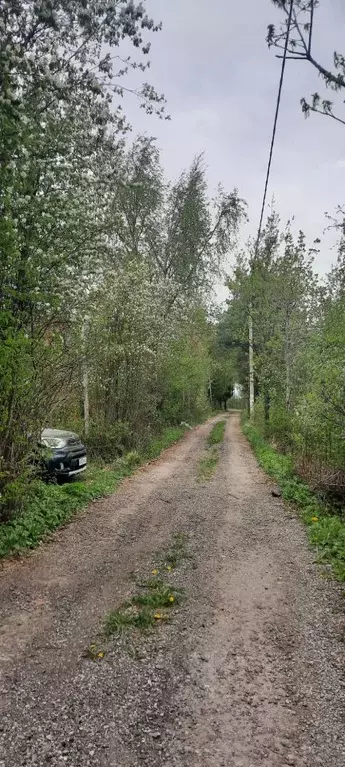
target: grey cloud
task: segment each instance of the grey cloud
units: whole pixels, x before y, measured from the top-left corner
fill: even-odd
[[[270,0],[173,0],[147,0],[148,11],[163,22],[163,31],[155,36],[152,47],[150,78],[158,89],[165,92],[172,118],[170,123],[150,119],[130,106],[134,130],[150,132],[157,137],[167,174],[173,178],[188,164],[195,153],[204,151],[211,186],[221,181],[226,188],[237,186],[249,203],[250,222],[249,231],[253,233],[257,226],[280,69],[280,63],[265,44],[266,27],[277,16]],[[274,195],[283,222],[295,215],[295,229],[303,228],[311,240],[322,233],[326,223],[323,212],[333,210],[338,203],[345,202],[345,127],[315,115],[306,121],[301,114],[299,99],[320,88],[320,81],[315,71],[306,63],[290,62],[287,71],[269,193],[269,198]],[[322,0],[315,27],[315,52],[323,63],[330,64],[334,48],[344,52],[345,6],[342,0]],[[321,255],[316,264],[318,270],[325,271],[336,255],[330,248],[334,240],[334,232],[324,237]]]

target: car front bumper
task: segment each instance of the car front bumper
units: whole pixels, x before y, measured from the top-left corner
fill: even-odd
[[[88,465],[83,465],[85,466],[80,467],[77,469],[75,469],[67,471],[64,469],[55,470],[56,475],[59,476],[64,477],[68,477],[80,474],[81,473],[86,470],[87,466]]]
[[[49,460],[47,466],[49,473],[58,477],[65,478],[78,475],[86,470],[87,466],[86,449],[83,447],[73,451],[68,451],[63,449],[59,449],[55,451],[53,456]]]

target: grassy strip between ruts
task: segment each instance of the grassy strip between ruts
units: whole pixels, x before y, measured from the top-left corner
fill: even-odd
[[[243,427],[244,433],[252,447],[260,465],[278,484],[283,498],[297,506],[301,512],[301,517],[308,527],[309,541],[317,548],[320,562],[331,565],[335,576],[338,580],[345,582],[345,520],[344,513],[340,514],[323,502],[296,474],[294,470],[292,457],[283,455],[269,445],[252,425],[245,423]]]
[[[223,441],[226,425],[226,421],[222,420],[217,422],[212,428],[207,440],[208,445],[211,447],[214,445],[219,444]]]
[[[209,480],[213,475],[217,466],[219,458],[219,446],[224,438],[226,425],[226,421],[222,420],[217,422],[212,428],[207,440],[207,450],[198,463],[198,474],[201,480]]]
[[[170,582],[164,580],[167,574],[172,577],[174,571],[183,560],[191,558],[186,548],[188,537],[185,533],[176,533],[168,550],[158,556],[158,564],[152,570],[149,578],[140,579],[136,584],[137,591],[126,601],[116,609],[109,612],[105,617],[102,628],[98,636],[86,649],[85,656],[92,660],[102,660],[108,651],[110,639],[114,636],[126,633],[135,636],[151,631],[158,623],[170,620],[172,609],[181,603],[185,596],[185,591]]]
[[[38,546],[46,534],[53,531],[72,518],[75,513],[94,500],[104,497],[113,493],[123,479],[131,474],[140,465],[159,456],[162,451],[180,439],[186,431],[183,427],[168,427],[161,436],[153,439],[143,454],[133,451],[110,466],[100,467],[94,464],[90,466],[80,480],[62,485],[48,484],[38,481],[33,482],[29,487],[25,507],[19,516],[8,522],[0,525],[0,558]]]

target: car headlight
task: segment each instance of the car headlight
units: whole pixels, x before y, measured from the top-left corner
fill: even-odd
[[[42,439],[43,446],[44,445],[50,448],[61,448],[66,447],[67,443],[65,439],[61,438],[52,438],[54,437],[48,438],[46,437]]]

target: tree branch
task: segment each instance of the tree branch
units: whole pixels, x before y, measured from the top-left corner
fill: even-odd
[[[315,8],[314,1],[315,0],[311,0],[311,6],[310,23],[309,36],[308,51],[309,55],[311,54],[312,40],[313,31],[314,13]]]
[[[324,111],[315,107],[308,105],[308,110],[322,115],[325,116],[330,117],[336,121],[344,125],[345,125],[345,120],[342,119],[338,117],[331,112]]]

